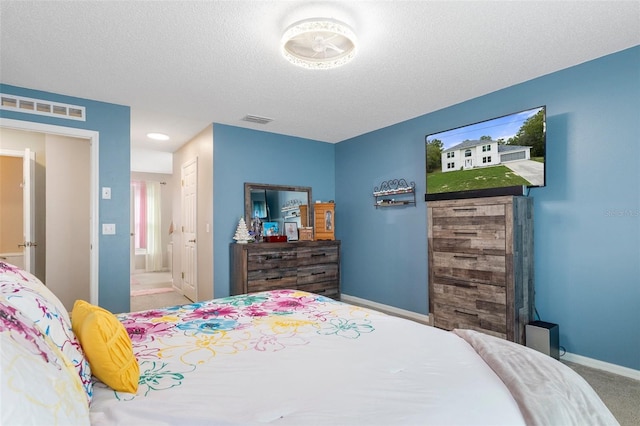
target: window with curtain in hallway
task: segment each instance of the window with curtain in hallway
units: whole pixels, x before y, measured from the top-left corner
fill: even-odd
[[[131,186],[134,210],[133,214],[134,237],[136,254],[146,255],[145,268],[146,272],[160,271],[163,267],[163,262],[161,230],[161,182],[149,181],[131,180]]]

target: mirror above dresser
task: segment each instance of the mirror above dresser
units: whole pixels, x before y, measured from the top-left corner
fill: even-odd
[[[256,238],[256,243],[240,244],[231,242],[231,295],[244,294],[277,289],[292,289],[310,292],[340,300],[340,242],[331,238],[322,238],[316,241],[312,231],[309,238],[299,238],[291,239],[287,229],[285,242],[274,242],[266,231],[263,238]],[[329,203],[316,203],[312,206],[312,193],[310,187],[245,183],[245,220],[250,230],[257,222],[263,231],[268,229],[267,226],[277,222],[280,226],[280,235],[285,235],[285,224],[293,226],[292,222],[296,223],[299,229],[311,230],[318,220],[313,217],[315,210],[322,213],[321,223],[323,228],[329,228],[333,232],[334,224],[333,209],[328,217],[322,206]]]
[[[250,229],[257,219],[262,223],[278,223],[279,234],[284,234],[284,222],[295,222],[298,228],[311,226],[310,213],[309,207],[312,199],[312,187],[277,185],[254,183],[244,183],[245,221]]]

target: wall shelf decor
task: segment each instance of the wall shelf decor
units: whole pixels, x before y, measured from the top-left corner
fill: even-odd
[[[405,179],[394,179],[382,182],[380,186],[374,188],[373,194],[375,202],[374,206],[377,208],[380,207],[387,207],[407,205],[416,205],[415,192],[415,182],[408,183]]]

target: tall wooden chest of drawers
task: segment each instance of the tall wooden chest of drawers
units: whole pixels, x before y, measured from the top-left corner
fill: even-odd
[[[339,300],[340,290],[340,241],[300,241],[298,242],[276,243],[231,244],[231,295],[278,289],[297,289],[327,296]]]
[[[429,308],[435,326],[444,329],[465,328],[472,329],[520,343],[524,343],[525,325],[533,319],[534,307],[533,252],[533,199],[526,197],[503,196],[460,200],[433,201],[427,203],[428,229]]]

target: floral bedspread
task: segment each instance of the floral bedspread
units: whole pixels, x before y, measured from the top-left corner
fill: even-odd
[[[119,315],[132,340],[135,355],[140,365],[141,376],[139,384],[142,388],[137,395],[115,393],[117,399],[129,399],[181,385],[189,380],[202,366],[216,357],[232,356],[244,351],[273,352],[285,350],[289,347],[309,344],[308,334],[332,335],[343,338],[356,339],[363,333],[372,333],[374,329],[363,310],[353,307],[347,309],[353,313],[348,320],[337,315],[343,315],[345,306],[323,296],[291,290],[279,290],[270,292],[238,296],[156,310]]]
[[[305,424],[437,424],[457,418],[460,424],[479,418],[487,424],[517,424],[523,421],[515,403],[504,386],[464,341],[451,333],[302,291],[280,290],[224,298],[181,306],[117,315],[130,335],[140,368],[138,394],[119,393],[96,381],[90,410],[91,424],[198,425],[262,424],[271,423],[298,425]],[[460,388],[464,400],[474,405],[470,411],[458,409]]]

